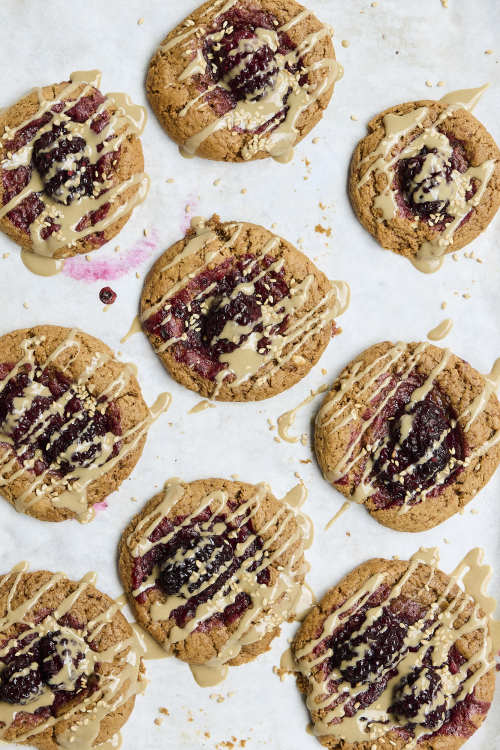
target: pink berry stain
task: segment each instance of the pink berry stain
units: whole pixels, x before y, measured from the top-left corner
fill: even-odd
[[[96,514],[107,509],[108,508],[108,504],[106,500],[102,501],[93,505],[93,509],[96,513]]]
[[[64,265],[63,273],[73,279],[79,281],[92,282],[100,280],[113,281],[123,277],[149,259],[157,247],[159,238],[156,230],[152,229],[148,236],[140,240],[129,249],[115,258],[98,259],[87,261],[84,257],[78,256],[67,259]]]

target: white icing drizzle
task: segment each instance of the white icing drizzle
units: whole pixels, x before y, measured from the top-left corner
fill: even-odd
[[[234,555],[241,556],[259,534],[263,540],[263,546],[245,559],[229,581],[206,602],[198,604],[194,616],[181,627],[174,622],[162,644],[167,653],[171,653],[176,643],[184,640],[204,622],[233,603],[240,592],[247,593],[252,602],[238,619],[236,628],[228,635],[227,641],[219,646],[218,653],[202,666],[194,665],[195,677],[201,684],[215,684],[225,676],[227,664],[237,657],[245,646],[255,643],[288,619],[301,616],[311,605],[311,594],[302,582],[310,566],[303,560],[303,553],[312,543],[313,528],[311,520],[300,509],[308,495],[304,485],[300,484],[293,488],[281,502],[275,513],[251,535],[237,545]],[[252,496],[233,510],[227,505],[231,498],[226,491],[216,490],[202,497],[196,509],[171,531],[152,542],[149,538],[163,518],[172,516],[172,511],[184,496],[185,490],[179,480],[173,479],[166,483],[162,500],[137,525],[127,540],[128,549],[134,559],[141,557],[158,545],[168,544],[181,529],[190,525],[196,517],[205,511],[207,519],[200,523],[197,529],[202,539],[215,533],[236,537],[238,532],[231,529],[231,525],[241,526],[262,513],[262,505],[271,490],[265,483],[256,485]],[[201,564],[189,580],[189,585],[183,584],[177,594],[167,597],[163,592],[150,608],[151,621],[166,623],[175,609],[187,603],[189,599],[212,585],[230,563],[223,563],[209,578],[194,586],[206,571],[206,564]],[[135,598],[154,586],[160,570],[155,566],[150,574],[132,594]],[[258,584],[257,574],[272,565],[278,572],[271,584]],[[193,552],[179,549],[174,557],[176,562],[188,559]],[[287,551],[291,551],[287,563],[279,561]],[[224,520],[215,522],[216,516],[224,515]]]
[[[47,634],[59,631],[70,642],[64,646],[58,643],[56,650],[63,661],[63,668],[50,680],[63,686],[57,689],[72,690],[74,685],[74,670],[83,675],[92,675],[98,663],[99,684],[96,690],[73,705],[69,703],[63,714],[43,720],[34,727],[16,735],[15,741],[32,744],[38,735],[63,721],[68,723],[68,727],[53,734],[54,742],[61,748],[87,750],[97,747],[120,747],[119,734],[114,735],[106,744],[95,745],[103,721],[138,694],[143,692],[146,684],[141,675],[142,648],[132,628],[129,636],[105,649],[99,648],[98,636],[108,623],[112,622],[119,608],[117,604],[112,603],[80,631],[59,623],[60,619],[71,611],[83,593],[95,585],[96,573],[89,573],[80,580],[73,592],[64,597],[56,609],[39,620],[35,608],[44,595],[67,578],[61,573],[52,574],[46,583],[33,595],[14,607],[13,603],[22,588],[22,583],[28,571],[28,563],[22,563],[0,578],[0,590],[7,586],[7,600],[0,617],[0,630],[4,635],[17,626],[25,627],[18,635],[10,636],[0,651],[0,658],[15,648],[18,655],[27,652],[33,644]],[[39,708],[52,705],[55,697],[49,685],[44,685],[42,692],[31,702],[24,704],[12,704],[0,701],[0,741],[5,739],[18,714],[26,712],[32,715]],[[73,654],[82,653],[84,657],[76,669],[64,652],[68,647]],[[30,636],[36,636],[28,646],[22,646],[20,642]]]
[[[239,345],[234,351],[219,355],[219,362],[226,366],[216,376],[213,398],[217,397],[228,376],[233,377],[229,387],[235,388],[263,370],[255,385],[263,385],[313,337],[346,311],[350,301],[350,286],[344,281],[332,281],[330,290],[313,308],[300,315],[300,311],[306,304],[315,283],[314,274],[309,274],[306,278],[292,286],[287,297],[275,303],[271,300],[260,305],[260,318],[247,325],[239,325],[233,320],[228,321],[221,333],[212,340],[212,345],[223,338]],[[204,271],[220,257],[222,262],[224,251],[232,248],[243,228],[243,224],[228,225],[229,229],[234,231],[229,240],[222,243],[215,232],[207,227],[202,219],[196,217],[191,224],[196,234],[176,257],[161,270],[165,271],[201,253],[204,257],[195,268],[181,277],[160,300],[143,311],[142,316],[143,324],[162,309],[169,312],[169,301],[193,279]],[[240,293],[252,295],[256,281],[273,271],[279,272],[285,266],[282,257],[260,271],[254,278],[239,283],[232,292],[222,303],[226,304]],[[244,275],[252,273],[259,263],[279,245],[279,237],[273,237],[258,250],[254,259],[245,266]],[[179,336],[171,338],[155,347],[159,355],[188,336],[184,330]],[[211,284],[190,301],[202,299],[207,308],[219,300],[209,294],[213,288]],[[273,331],[288,315],[291,321],[282,335]],[[258,349],[258,343],[264,336],[270,343],[267,349]],[[262,333],[254,330],[260,323],[263,327]],[[194,328],[198,325],[196,319],[189,322]],[[162,324],[166,324],[171,319],[168,314]]]
[[[131,377],[137,373],[134,365],[125,365],[113,381],[97,394],[91,382],[96,373],[112,359],[110,355],[97,351],[93,355],[89,364],[67,390],[39,413],[23,439],[23,453],[31,446],[34,450],[34,457],[20,461],[10,435],[18,423],[32,406],[35,398],[41,396],[51,396],[50,390],[37,381],[31,381],[20,396],[14,398],[12,409],[0,425],[0,487],[11,486],[18,479],[30,482],[17,497],[14,504],[18,511],[26,512],[41,499],[48,499],[55,508],[70,511],[80,522],[87,522],[93,519],[95,512],[88,502],[87,493],[92,482],[100,479],[137,447],[151,425],[170,405],[171,398],[169,393],[161,394],[150,410],[148,416],[119,436],[109,432],[102,436],[95,436],[92,442],[84,442],[78,438],[58,457],[70,463],[71,471],[63,476],[57,474],[59,466],[56,462],[31,480],[35,464],[39,457],[35,442],[43,433],[53,417],[63,415],[70,400],[76,396],[84,400],[92,398],[88,413],[99,409],[103,414],[111,402],[125,393]],[[22,371],[25,365],[31,365],[30,373],[38,369],[44,371],[64,353],[71,351],[71,362],[77,357],[80,347],[78,330],[73,328],[42,365],[37,363],[36,352],[46,339],[43,335],[24,339],[21,344],[23,355],[0,383],[0,392]],[[93,443],[97,448],[94,459],[81,464],[72,462],[74,454],[87,452]],[[68,426],[78,418],[80,411],[51,435],[49,443],[54,444]],[[122,443],[114,456],[113,451],[118,443]]]
[[[295,443],[299,441],[299,436],[292,436],[289,431],[295,422],[296,416],[299,410],[313,401],[316,396],[325,392],[329,387],[325,384],[315,390],[311,390],[310,395],[295,407],[279,416],[277,421],[278,429],[278,433],[281,439],[285,440],[286,442]]]
[[[342,378],[339,389],[332,398],[328,397],[318,413],[316,421],[317,428],[331,432],[350,426],[353,431],[358,423],[359,429],[343,455],[324,475],[330,483],[336,483],[351,472],[353,468],[359,465],[363,467],[361,478],[349,497],[354,501],[362,503],[377,492],[376,477],[371,474],[377,459],[390,439],[389,434],[370,445],[362,446],[363,437],[382,412],[403,382],[416,372],[419,362],[431,344],[419,343],[411,353],[407,344],[399,342],[367,366],[358,361],[349,374]],[[473,465],[492,447],[500,441],[500,430],[496,430],[483,445],[473,450],[462,460],[452,456],[444,469],[437,473],[433,483],[425,489],[407,493],[398,513],[404,514],[415,504],[425,500],[432,491],[446,482],[449,476],[459,467],[466,468]],[[458,417],[457,422],[466,434],[485,408],[489,399],[500,386],[500,358],[485,379],[483,389],[467,408]],[[442,350],[441,359],[425,380],[422,386],[414,390],[401,421],[401,443],[409,436],[412,426],[412,410],[416,403],[424,399],[432,389],[438,376],[446,366],[451,354],[450,349]],[[450,431],[446,429],[418,462],[427,462]],[[374,401],[388,387],[387,377],[393,368],[398,369],[398,379],[385,395],[375,406]],[[370,403],[370,417],[361,421],[357,403]],[[356,386],[356,403],[349,399],[340,407],[341,399]],[[416,469],[416,463],[410,465],[399,474],[394,474],[394,482]]]
[[[451,330],[453,326],[453,320],[449,318],[446,318],[439,324],[428,332],[427,337],[432,341],[437,341],[442,339],[446,337]]]
[[[49,113],[56,104],[64,105],[60,112],[54,113],[48,123],[39,128],[26,145],[13,153],[9,152],[0,164],[1,169],[8,172],[21,166],[30,167],[35,141],[58,125],[64,126],[68,138],[81,137],[87,142],[85,148],[77,154],[71,154],[63,161],[56,161],[52,169],[70,169],[74,163],[83,157],[87,157],[91,163],[95,163],[105,154],[117,151],[123,141],[132,134],[139,136],[145,127],[147,114],[144,108],[133,104],[127,95],[120,93],[109,93],[92,116],[84,124],[73,121],[67,113],[78,101],[100,86],[101,76],[100,71],[79,71],[71,74],[69,84],[65,86],[56,99],[46,99],[42,88],[37,89],[39,105],[38,110],[14,129],[5,127],[2,139],[8,141],[14,138],[17,132],[33,121]],[[145,173],[137,173],[120,183],[106,177],[96,185],[96,192],[91,196],[80,196],[67,205],[60,203],[44,192],[44,182],[33,165],[29,183],[16,195],[0,208],[0,218],[4,217],[32,193],[40,193],[45,207],[28,228],[32,252],[45,257],[51,258],[74,246],[77,241],[97,232],[103,231],[122,217],[130,213],[136,205],[145,199],[149,188],[149,179]],[[110,207],[106,216],[92,225],[79,229],[78,225],[86,215],[97,210],[108,203]],[[105,111],[110,119],[98,134],[90,128],[90,123]],[[43,230],[53,221],[61,227],[44,239]],[[123,203],[116,203],[126,192],[130,193]],[[78,185],[81,178],[77,175],[74,179],[73,186]],[[60,190],[67,191],[69,186],[67,182]],[[114,114],[108,111],[114,107]]]
[[[299,71],[293,75],[288,69],[298,65],[301,59],[311,52],[319,41],[331,32],[325,27],[309,34],[290,52],[283,54],[276,51],[279,45],[278,32],[287,32],[309,15],[311,11],[305,10],[277,29],[256,28],[254,38],[240,42],[241,48],[232,52],[250,52],[266,45],[275,53],[270,65],[276,72],[273,84],[259,92],[255,92],[238,102],[234,108],[187,139],[180,147],[181,155],[192,158],[205,140],[219,131],[236,129],[248,132],[263,128],[262,132],[256,133],[243,148],[242,155],[245,160],[250,160],[259,152],[264,151],[278,161],[287,162],[291,160],[294,146],[299,136],[298,124],[302,114],[332,88],[343,75],[343,68],[333,57],[320,60],[308,66],[301,66]],[[213,27],[217,20],[235,4],[235,0],[230,0],[221,7],[217,1],[207,8],[197,25],[189,18],[186,23],[192,22],[189,28],[163,44],[161,48],[166,51],[181,45],[186,48],[183,55],[193,49],[193,34],[197,45],[209,26]],[[229,90],[228,81],[240,73],[248,62],[244,59],[239,65],[234,66],[224,78],[189,101],[179,115],[184,116],[198,101],[217,88]],[[196,46],[196,54],[178,78],[179,82],[189,80],[195,75],[206,73],[207,62],[200,47]],[[326,74],[316,83],[299,84],[300,78],[325,68]],[[226,32],[225,28],[207,35],[214,42],[219,42]],[[278,125],[273,119],[286,105],[286,114]],[[260,93],[262,98],[254,99]]]
[[[389,678],[382,693],[368,707],[355,711],[354,715],[347,716],[343,709],[351,699],[364,692],[373,677],[353,687],[342,675],[343,671],[365,655],[367,646],[362,644],[356,648],[356,655],[351,661],[344,660],[338,668],[330,669],[327,663],[333,652],[327,645],[327,639],[364,604],[379,587],[387,584],[385,572],[375,573],[352,595],[325,618],[320,635],[301,648],[295,647],[293,669],[305,676],[311,688],[306,701],[313,720],[313,733],[320,738],[331,737],[350,743],[376,741],[402,725],[389,710],[393,700],[393,692],[403,676],[420,667],[429,649],[432,667],[438,672],[443,685],[430,703],[425,703],[413,719],[405,719],[403,724],[414,723],[413,736],[404,743],[403,750],[415,750],[420,739],[438,730],[444,724],[446,713],[431,730],[422,724],[429,712],[443,704],[449,710],[473,693],[481,678],[495,667],[494,653],[500,646],[500,624],[491,619],[497,603],[486,595],[486,586],[491,574],[491,567],[482,564],[484,551],[477,548],[470,551],[457,567],[439,598],[427,608],[421,618],[408,628],[396,659],[389,666],[379,668],[376,674],[377,680],[392,669],[397,669],[397,675]],[[410,560],[406,571],[394,584],[381,604],[369,606],[364,621],[352,634],[351,639],[363,634],[382,614],[383,608],[399,597],[406,584],[422,565],[427,579],[426,588],[430,587],[436,573],[439,559],[438,549],[420,549]],[[481,641],[474,653],[452,674],[447,663],[448,651],[458,640],[476,632],[481,633]],[[415,684],[418,690],[426,690],[426,677]],[[331,680],[338,682],[334,694],[326,688]]]
[[[402,115],[390,113],[383,117],[385,135],[378,147],[364,158],[361,164],[369,162],[358,183],[360,189],[372,177],[385,176],[385,187],[374,199],[374,207],[380,211],[379,221],[390,221],[399,214],[396,191],[393,183],[395,167],[400,160],[417,156],[424,147],[436,153],[427,153],[420,173],[415,178],[416,184],[425,181],[425,190],[415,191],[414,198],[415,202],[437,201],[447,205],[446,212],[452,218],[433,239],[422,243],[412,263],[420,270],[428,273],[436,271],[442,266],[444,256],[452,247],[455,233],[466,216],[481,202],[495,168],[496,160],[489,159],[476,166],[471,166],[463,173],[453,169],[449,183],[442,173],[443,166],[449,162],[453,148],[447,136],[440,131],[440,127],[452,114],[461,109],[472,110],[487,86],[479,88],[453,92],[442,98],[441,102],[448,105],[432,125],[424,128],[422,124],[428,113],[428,107],[421,107]],[[416,136],[402,149],[397,148],[400,141],[413,131],[417,131]],[[439,213],[430,216],[429,225],[440,224],[442,218]],[[466,195],[475,181],[476,192],[467,199]]]

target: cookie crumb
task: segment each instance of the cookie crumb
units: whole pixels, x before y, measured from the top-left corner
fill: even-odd
[[[2,254],[2,258],[5,259],[9,257],[10,253],[6,252]]]
[[[446,309],[447,305],[447,302],[445,301],[444,300],[441,304],[441,308],[442,310]]]
[[[115,246],[114,251],[114,252],[118,253],[120,251],[120,247],[119,245]]]
[[[322,234],[326,234],[327,237],[330,237],[332,232],[331,228],[326,228],[321,225],[322,224],[317,224],[315,227],[315,232]]]
[[[432,87],[433,85],[431,81],[426,79],[425,84],[428,87]]]
[[[327,373],[327,370],[324,368],[321,369],[321,373],[324,377]]]
[[[316,145],[317,144],[321,141],[320,140],[318,137],[316,137],[312,139],[312,143]]]
[[[489,55],[493,54],[493,50],[491,49],[486,49],[484,53],[484,54]]]
[[[216,701],[217,703],[221,703],[224,702],[225,698],[224,695],[215,693],[213,693],[209,695],[209,697],[210,699]]]
[[[351,113],[350,118],[352,121],[357,121],[358,119],[357,115],[352,114]]]
[[[28,302],[25,301],[23,304],[23,306],[25,309],[29,309],[29,305]]]
[[[145,19],[143,18],[145,17],[142,17],[138,19],[137,23],[138,25],[142,25],[143,24]]]
[[[155,718],[154,720],[154,724],[157,726],[161,726],[162,724],[162,719],[160,718]]]
[[[245,194],[247,193],[247,189],[246,188],[242,188],[240,191],[241,194]]]
[[[175,179],[173,178],[169,178],[165,181],[170,184],[175,182]]]
[[[213,181],[213,186],[218,186],[220,184],[221,180],[222,179],[218,178]]]
[[[350,41],[345,39],[341,41],[342,47],[346,48],[350,46]]]

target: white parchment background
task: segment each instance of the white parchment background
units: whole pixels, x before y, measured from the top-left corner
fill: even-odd
[[[495,0],[449,0],[449,10],[437,0],[381,0],[374,8],[365,0],[308,0],[320,18],[335,27],[336,51],[346,70],[322,123],[297,149],[293,163],[283,166],[270,161],[235,166],[182,158],[152,116],[143,137],[147,169],[152,179],[151,193],[117,240],[93,255],[89,268],[104,260],[131,259],[146,227],[158,243],[150,257],[111,284],[119,298],[105,315],[97,294],[106,281],[77,281],[64,274],[51,279],[35,278],[21,264],[16,246],[0,235],[0,335],[18,327],[46,323],[81,326],[139,365],[140,380],[149,403],[164,389],[173,393],[172,409],[153,427],[138,468],[92,524],[45,524],[18,514],[6,503],[0,504],[0,570],[4,572],[21,559],[28,559],[34,569],[50,568],[78,578],[91,568],[99,573],[98,586],[113,596],[122,593],[116,570],[116,544],[127,521],[170,475],[191,479],[236,474],[246,482],[269,481],[277,494],[283,494],[297,481],[293,473],[299,471],[310,491],[307,509],[317,525],[309,581],[319,597],[353,567],[371,556],[396,555],[406,558],[420,546],[440,546],[443,570],[450,571],[471,546],[484,546],[488,563],[496,564],[490,591],[500,595],[499,504],[500,473],[461,515],[431,531],[414,535],[397,533],[377,525],[361,507],[353,507],[327,532],[323,527],[340,507],[343,499],[323,481],[315,463],[300,464],[311,455],[309,447],[276,442],[266,423],[300,402],[312,388],[332,380],[354,355],[381,339],[419,340],[447,315],[456,323],[445,344],[485,373],[500,354],[500,317],[498,305],[500,223],[499,219],[470,247],[485,263],[448,258],[439,274],[422,276],[408,262],[382,250],[355,220],[346,195],[347,169],[353,146],[364,134],[366,122],[380,110],[406,100],[440,96],[450,90],[492,83],[475,112],[499,142],[500,138],[500,3]],[[346,279],[352,286],[352,305],[340,322],[344,330],[307,378],[285,394],[258,405],[222,405],[195,415],[187,415],[199,398],[169,380],[141,333],[119,345],[135,315],[144,274],[160,251],[181,237],[187,204],[196,215],[219,213],[224,220],[242,219],[271,227],[301,248],[332,278]],[[194,8],[194,0],[0,0],[1,106],[8,106],[32,87],[65,80],[73,70],[100,68],[103,72],[103,91],[127,91],[138,103],[145,103],[143,83],[149,57],[166,32]],[[123,733],[125,750],[216,748],[222,741],[247,740],[247,750],[270,747],[280,750],[315,750],[318,741],[305,733],[308,715],[290,677],[282,685],[272,671],[296,626],[286,626],[270,652],[249,665],[231,670],[227,682],[213,690],[196,687],[186,666],[173,659],[148,664],[149,686]],[[472,750],[500,748],[500,700],[498,696],[485,725],[466,746]],[[297,430],[308,430],[317,402],[299,414]],[[160,728],[153,723],[161,705],[171,712]],[[313,231],[318,223],[333,230],[330,239]],[[426,88],[425,81],[446,81],[445,88]],[[445,313],[439,308],[443,299],[449,303]],[[226,698],[218,704],[213,694]]]

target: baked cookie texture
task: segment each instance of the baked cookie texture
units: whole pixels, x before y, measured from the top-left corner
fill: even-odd
[[[500,154],[494,139],[468,109],[479,95],[476,89],[451,94],[439,101],[425,100],[404,103],[388,109],[373,118],[368,124],[368,135],[360,141],[354,152],[350,166],[349,193],[354,211],[362,224],[383,247],[410,259],[419,269],[427,272],[439,269],[445,254],[457,251],[475,239],[491,222],[500,204]]]
[[[166,369],[178,382],[205,397],[226,401],[248,401],[268,398],[290,387],[304,377],[318,360],[336,329],[334,317],[343,312],[348,303],[348,286],[343,282],[330,282],[307,257],[285,240],[256,225],[243,222],[222,222],[215,216],[207,222],[198,219],[184,238],[168,249],[157,261],[146,278],[141,299],[141,317],[143,328]]]
[[[0,113],[0,229],[24,249],[46,257],[63,258],[96,250],[117,234],[128,220],[135,205],[146,197],[149,181],[143,171],[144,163],[140,137],[146,121],[146,112],[123,94],[101,94],[100,88],[100,71],[74,72],[69,81],[36,89]]]
[[[342,76],[342,68],[336,61],[329,29],[311,13],[293,0],[234,0],[224,3],[219,0],[209,0],[169,33],[151,60],[146,83],[149,101],[162,126],[179,146],[183,155],[226,161],[246,161],[272,156],[281,162],[292,158],[293,147],[319,122],[331,98],[335,82]]]
[[[58,521],[74,518],[84,521],[93,518],[93,506],[111,494],[131,472],[141,455],[152,415],[144,401],[132,366],[117,362],[110,348],[101,341],[79,330],[47,325],[15,331],[0,337],[0,493],[18,510],[41,520]]]
[[[322,745],[333,750],[369,750],[390,747],[396,750],[458,750],[483,722],[490,707],[495,687],[495,660],[490,617],[482,608],[483,598],[478,603],[461,581],[462,574],[469,569],[477,579],[483,580],[480,550],[471,551],[451,578],[437,568],[437,550],[421,550],[408,561],[372,559],[359,566],[328,592],[306,618],[292,644],[298,688],[305,694],[313,725],[313,732]]]
[[[133,630],[112,599],[95,588],[93,574],[87,575],[79,582],[70,581],[66,576],[45,571],[29,572],[25,563],[0,578],[0,640],[2,647],[0,658],[0,737],[3,741],[33,746],[43,750],[56,750],[61,747],[90,748],[118,738],[118,734],[133,710],[136,694],[144,690],[142,652]]]
[[[420,531],[434,527],[462,509],[488,482],[500,462],[500,404],[495,394],[496,384],[493,376],[484,376],[451,352],[426,343],[397,343],[383,342],[370,347],[346,367],[328,393],[316,418],[315,435],[315,452],[324,477],[347,498],[363,504],[378,522],[400,531]]]
[[[221,479],[205,479],[188,483],[170,479],[162,492],[153,497],[128,526],[121,539],[119,551],[119,568],[122,582],[137,620],[169,653],[193,665],[203,665],[216,674],[227,667],[247,663],[268,649],[284,621],[293,619],[305,600],[304,581],[308,566],[304,559],[304,551],[312,541],[310,522],[292,501],[276,499],[267,485],[253,485]]]

